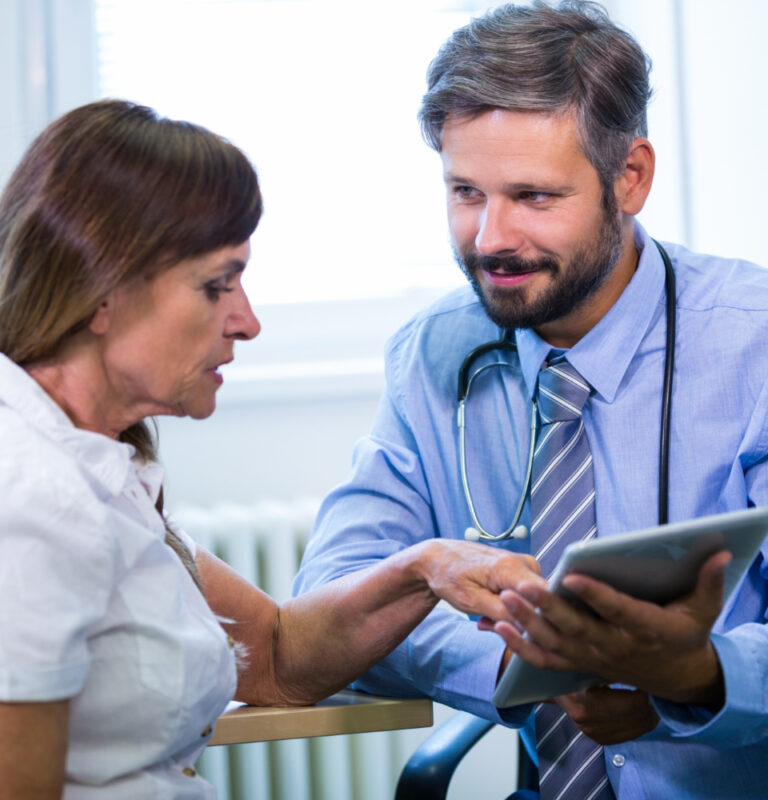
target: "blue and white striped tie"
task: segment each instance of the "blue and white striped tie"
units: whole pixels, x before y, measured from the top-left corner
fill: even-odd
[[[592,458],[581,415],[592,388],[561,355],[551,362],[539,373],[537,395],[540,428],[534,456],[531,493],[531,530],[532,548],[546,578],[551,574],[563,550],[570,542],[592,538],[596,534],[595,497]],[[539,704],[535,714],[541,800],[615,800],[606,773],[602,747],[584,735],[555,704]]]

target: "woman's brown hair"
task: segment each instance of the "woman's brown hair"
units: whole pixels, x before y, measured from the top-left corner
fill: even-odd
[[[52,357],[67,338],[85,326],[108,293],[125,281],[152,274],[182,260],[246,241],[257,225],[263,205],[255,172],[245,155],[232,144],[200,126],[159,117],[152,109],[125,101],[105,100],[76,108],[50,124],[32,144],[11,177],[0,199],[0,351],[21,366]],[[121,439],[134,445],[143,458],[155,458],[153,439],[145,423],[140,423],[123,432]]]
[[[66,339],[85,327],[106,296],[121,283],[153,275],[179,261],[247,241],[257,224],[263,207],[256,174],[245,155],[228,141],[199,126],[159,117],[153,110],[127,101],[107,100],[79,107],[53,122],[35,139],[10,179],[0,199],[0,352],[22,366],[53,357]],[[119,439],[133,445],[143,460],[156,460],[155,442],[148,426],[143,420],[122,432]],[[167,541],[201,585],[189,553],[167,524]],[[162,513],[162,492],[157,507]]]

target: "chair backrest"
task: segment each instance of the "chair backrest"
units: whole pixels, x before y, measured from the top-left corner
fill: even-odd
[[[465,712],[458,712],[436,729],[415,751],[401,773],[394,800],[445,800],[451,778],[462,759],[477,742],[493,727],[494,723]],[[538,769],[531,759],[520,737],[518,735],[518,762],[517,791],[507,800],[538,800]]]

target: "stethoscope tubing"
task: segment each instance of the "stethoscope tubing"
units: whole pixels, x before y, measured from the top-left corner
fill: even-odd
[[[523,489],[511,524],[499,534],[492,534],[482,527],[474,505],[469,484],[466,456],[465,417],[465,405],[472,383],[484,370],[508,363],[499,361],[484,365],[470,375],[470,370],[479,357],[493,351],[517,352],[513,330],[505,330],[501,338],[481,345],[471,351],[463,360],[458,373],[457,397],[458,401],[457,418],[461,478],[466,501],[474,527],[467,530],[467,538],[481,539],[487,541],[503,541],[510,538],[523,538],[528,535],[524,527],[518,525],[530,486],[535,448],[537,425],[537,408],[535,398],[532,403],[530,443]],[[665,270],[665,306],[666,326],[665,359],[662,395],[659,458],[658,511],[658,525],[668,523],[669,485],[670,435],[676,337],[676,279],[671,261],[664,247],[658,241],[653,240],[662,258]],[[471,537],[468,531],[475,531]]]

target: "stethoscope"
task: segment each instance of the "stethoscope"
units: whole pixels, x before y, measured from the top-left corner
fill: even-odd
[[[507,328],[500,339],[488,342],[472,350],[462,362],[458,375],[458,407],[457,416],[461,478],[466,501],[474,525],[466,529],[464,536],[467,540],[502,541],[509,539],[525,539],[529,534],[527,527],[519,523],[526,497],[530,488],[538,423],[536,399],[532,400],[530,420],[530,444],[522,492],[511,523],[502,533],[492,534],[481,525],[472,498],[467,473],[465,429],[465,404],[474,380],[487,369],[500,366],[512,366],[508,361],[498,360],[484,365],[470,374],[471,367],[482,356],[492,351],[517,352],[513,330]],[[669,450],[671,407],[676,331],[676,289],[675,274],[668,254],[659,242],[653,240],[663,260],[665,271],[666,312],[666,335],[664,377],[662,396],[658,491],[659,495],[658,512],[659,526],[668,522]]]

